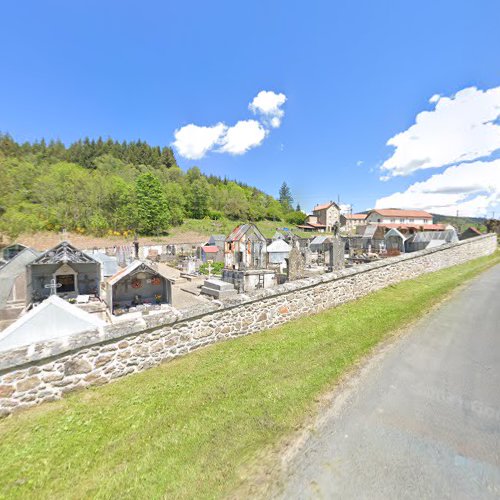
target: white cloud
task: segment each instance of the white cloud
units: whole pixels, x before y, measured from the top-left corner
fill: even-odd
[[[276,93],[272,91],[260,91],[248,106],[253,113],[261,116],[265,123],[265,124],[274,128],[278,128],[281,124],[282,119],[284,115],[284,112],[281,108],[287,99],[284,93]]]
[[[233,127],[228,128],[221,140],[221,147],[216,151],[230,153],[236,155],[242,154],[248,151],[248,150],[261,144],[267,134],[267,133],[263,126],[256,120],[245,120],[237,122]]]
[[[468,216],[486,216],[487,212],[500,204],[500,158],[490,161],[478,161],[471,163],[464,163],[449,167],[441,173],[433,175],[425,181],[414,183],[405,192],[398,192],[386,197],[377,200],[376,208],[398,207],[417,208],[445,215],[455,215],[458,209],[459,215]]]
[[[252,119],[238,121],[234,126],[229,126],[222,122],[212,126],[201,126],[190,124],[175,130],[173,145],[179,154],[185,158],[193,160],[200,159],[210,152],[227,153],[235,155],[243,154],[252,148],[259,146],[268,134],[270,128],[278,128],[284,115],[281,106],[285,103],[287,98],[284,94],[270,91],[260,91],[249,105],[249,109],[260,117],[260,121]]]
[[[173,144],[181,156],[190,159],[199,159],[205,156],[205,154],[216,146],[224,135],[227,128],[222,122],[210,127],[200,126],[192,124],[187,125],[176,130],[174,134],[175,140]]]
[[[489,155],[500,147],[500,124],[498,120],[500,116],[500,86],[484,91],[471,87],[459,91],[453,97],[432,96],[430,102],[435,104],[435,109],[431,111],[423,111],[417,115],[415,124],[390,139],[386,144],[396,148],[391,157],[384,162],[381,168],[391,176],[406,175],[418,170],[445,166],[466,161],[472,161]]]

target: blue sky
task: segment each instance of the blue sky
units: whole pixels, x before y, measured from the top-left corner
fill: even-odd
[[[197,164],[204,172],[241,180],[276,195],[281,183],[286,179],[296,200],[305,208],[340,196],[341,202],[353,204],[356,212],[385,202],[424,208],[442,208],[441,212],[500,213],[499,162],[491,156],[500,146],[497,130],[489,127],[476,142],[438,158],[441,144],[457,140],[453,125],[459,115],[465,121],[481,107],[500,111],[496,90],[500,85],[499,31],[500,5],[499,1],[346,1],[302,2],[280,1],[253,2],[53,1],[5,2],[0,21],[0,42],[3,49],[0,79],[0,129],[21,141],[56,137],[68,143],[82,137],[108,136],[119,140],[143,139],[155,145],[173,144],[175,132],[188,125],[211,127],[223,122],[228,130],[240,121],[256,121],[267,136],[243,154],[222,153],[220,144],[201,158],[192,159],[176,154],[183,169]],[[459,110],[451,119],[436,117],[436,123],[422,133],[417,152],[402,143],[396,160],[411,167],[390,166],[380,171],[395,151],[386,141],[412,126],[418,113],[444,106],[447,102]],[[286,95],[279,127],[266,126],[262,114],[251,112],[249,105],[261,90]],[[459,191],[471,179],[471,168],[480,168],[485,181],[472,192]],[[441,173],[445,176],[430,181],[441,198],[429,201],[428,190],[417,184]],[[497,125],[495,112],[478,115],[476,122],[483,126],[486,117]],[[474,87],[462,99],[473,104],[461,105],[455,93]],[[452,130],[440,140],[439,134],[450,124]],[[472,167],[460,163],[463,159],[480,164]],[[481,131],[474,122],[464,124]],[[439,143],[429,145],[429,135]]]

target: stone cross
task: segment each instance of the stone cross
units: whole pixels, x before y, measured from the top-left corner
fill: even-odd
[[[54,278],[52,278],[49,284],[45,284],[43,288],[50,289],[50,295],[52,295],[56,294],[57,290],[58,287],[59,289],[62,285],[61,283],[57,283],[56,279]]]

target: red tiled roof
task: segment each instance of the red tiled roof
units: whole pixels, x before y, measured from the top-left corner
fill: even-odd
[[[429,213],[425,211],[419,210],[392,209],[375,209],[370,212],[373,213],[377,213],[383,216],[390,217],[412,217],[429,218],[434,217]]]
[[[327,209],[334,205],[336,205],[332,200],[331,202],[324,204],[316,205],[313,210],[314,211],[318,211]]]
[[[216,246],[212,246],[208,245],[207,246],[203,246],[202,248],[205,253],[217,253],[219,250],[220,249]]]
[[[367,215],[368,214],[346,214],[343,216],[347,219],[356,220],[362,220],[366,219]]]
[[[471,226],[466,230],[471,231],[479,235],[483,235],[482,234],[477,228]]]

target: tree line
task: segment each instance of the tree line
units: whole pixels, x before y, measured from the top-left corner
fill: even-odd
[[[306,215],[292,207],[293,198],[286,183],[281,187],[280,201],[256,188],[240,182],[202,174],[198,167],[193,167],[185,172],[178,166],[173,150],[169,147],[152,146],[143,141],[120,142],[110,139],[80,140],[67,146],[59,141],[16,142],[10,135],[1,134],[0,142],[0,231],[13,237],[23,232],[67,230],[94,235],[137,233],[146,235],[167,234],[170,227],[182,224],[185,219],[227,219],[250,221],[269,220],[284,221],[294,224],[303,222]]]

